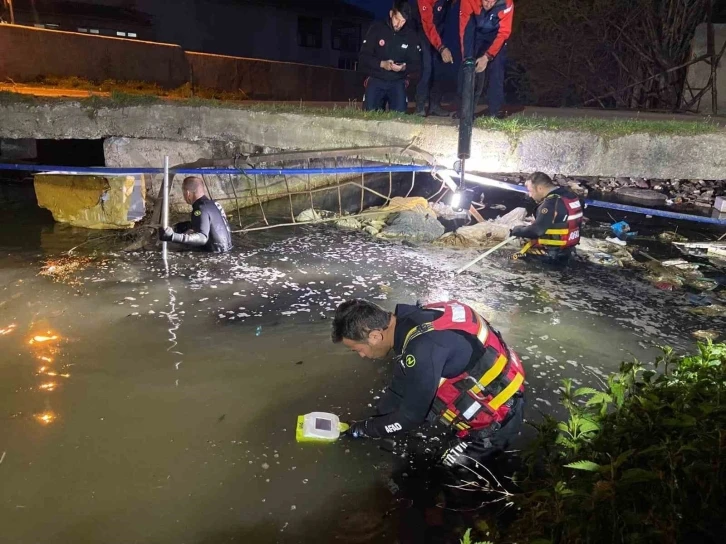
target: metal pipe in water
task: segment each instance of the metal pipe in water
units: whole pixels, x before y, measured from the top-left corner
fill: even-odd
[[[164,162],[163,191],[162,214],[162,228],[165,229],[169,226],[169,157],[165,155]],[[162,242],[162,256],[166,266],[167,264],[167,259],[168,255],[167,242]]]
[[[460,191],[465,190],[465,160],[471,157],[471,143],[473,126],[474,114],[475,74],[475,60],[472,58],[465,58],[462,64],[462,91],[459,116],[458,153],[458,157],[461,161],[461,178]]]

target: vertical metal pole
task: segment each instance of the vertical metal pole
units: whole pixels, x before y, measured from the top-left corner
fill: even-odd
[[[162,211],[162,226],[165,230],[169,225],[169,157],[165,155],[164,162],[163,194]],[[167,242],[162,242],[162,256],[166,266],[168,267],[167,262],[168,255]]]
[[[459,191],[463,192],[466,188],[465,168],[466,160],[471,157],[471,144],[474,114],[475,107],[474,100],[476,82],[475,63],[474,58],[468,58],[463,61],[461,69],[463,73],[462,80],[462,92],[460,108],[460,114],[458,146],[458,151],[457,155],[460,160],[461,174],[460,178]]]

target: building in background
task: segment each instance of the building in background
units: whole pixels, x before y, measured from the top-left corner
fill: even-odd
[[[373,18],[371,13],[340,0],[323,0],[304,2],[295,0],[13,0],[15,23],[49,29],[178,44],[185,50],[334,67],[355,70],[363,33]],[[5,13],[4,20],[10,21]]]

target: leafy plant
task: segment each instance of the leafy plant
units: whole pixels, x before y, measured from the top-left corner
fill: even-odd
[[[460,544],[494,544],[490,541],[485,541],[473,542],[471,539],[471,529],[467,529],[463,537],[460,541]]]
[[[637,361],[622,364],[618,372],[608,378],[606,389],[582,388],[574,390],[570,381],[563,381],[561,401],[568,413],[567,421],[558,422],[547,416],[537,427],[539,434],[525,458],[528,470],[519,483],[525,492],[517,498],[521,513],[507,534],[516,535],[512,540],[533,542],[539,539],[557,543],[642,542],[674,543],[688,541],[715,542],[721,539],[724,527],[723,515],[726,501],[726,344],[699,343],[697,353],[679,357],[667,346],[649,370]]]

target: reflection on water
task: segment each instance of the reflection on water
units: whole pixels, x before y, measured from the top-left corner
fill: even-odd
[[[41,363],[35,374],[42,380],[53,379],[69,379],[71,374],[58,372],[56,363],[61,353],[60,344],[62,340],[58,334],[51,330],[45,330],[40,334],[36,329],[36,333],[32,334],[28,342],[33,357]],[[52,409],[52,397],[43,395],[43,412],[35,413],[33,417],[38,422],[44,425],[50,424],[57,420],[58,416]],[[41,394],[55,392],[59,385],[58,381],[45,381],[38,385],[37,389]]]
[[[329,319],[338,303],[350,297],[368,297],[391,309],[396,302],[431,301],[455,298],[474,305],[499,328],[528,368],[530,419],[542,412],[555,412],[559,380],[565,376],[582,385],[596,385],[625,358],[651,358],[658,343],[689,347],[691,331],[724,326],[686,313],[682,294],[660,292],[624,274],[590,268],[555,274],[527,269],[494,257],[473,273],[455,277],[452,271],[472,257],[468,252],[394,245],[328,229],[302,229],[284,239],[261,238],[260,247],[224,255],[172,254],[169,279],[157,254],[108,254],[58,276],[37,275],[59,256],[17,250],[0,260],[0,456],[0,516],[4,541],[17,543],[138,542],[142,543],[301,542],[391,542],[401,537],[399,524],[409,503],[391,480],[392,469],[410,462],[378,449],[378,443],[343,440],[333,445],[296,445],[293,435],[297,415],[317,410],[336,412],[345,420],[366,416],[391,371],[385,362],[364,361],[330,342]],[[80,243],[72,236],[52,243],[67,249]]]

